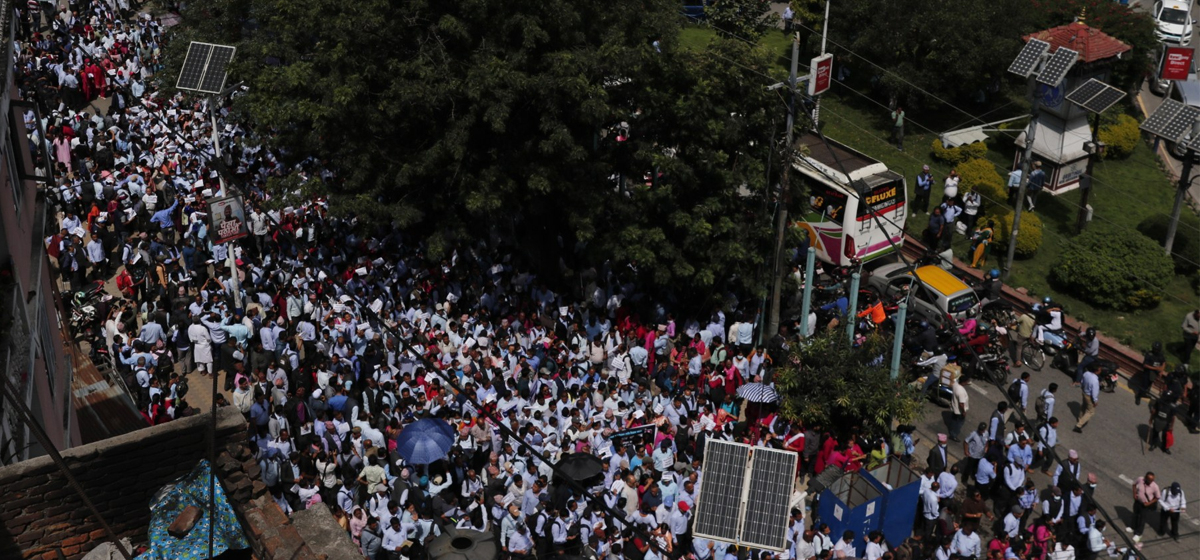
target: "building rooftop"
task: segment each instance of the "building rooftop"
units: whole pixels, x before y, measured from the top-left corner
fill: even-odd
[[[1033,33],[1022,38],[1026,41],[1035,38],[1048,42],[1051,46],[1050,52],[1054,52],[1060,47],[1064,47],[1080,52],[1080,62],[1090,63],[1114,57],[1124,52],[1131,51],[1132,47],[1098,29],[1089,26],[1082,22],[1074,22],[1069,24]]]

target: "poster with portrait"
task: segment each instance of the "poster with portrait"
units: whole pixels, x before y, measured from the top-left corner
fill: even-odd
[[[208,235],[214,244],[220,244],[249,235],[244,207],[240,197],[230,196],[209,201],[209,230]]]

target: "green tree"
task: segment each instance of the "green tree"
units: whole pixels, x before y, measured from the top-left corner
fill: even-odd
[[[1155,61],[1148,54],[1161,47],[1154,34],[1155,25],[1149,11],[1136,10],[1132,4],[1123,4],[1109,0],[1032,0],[1029,12],[1036,16],[1036,27],[1030,31],[1068,24],[1080,17],[1086,25],[1097,29],[1133,47],[1133,52],[1125,53],[1120,59],[1110,59],[1113,71],[1107,82],[1122,89],[1130,90],[1148,73],[1153,73]]]
[[[889,95],[912,105],[932,103],[917,88],[946,99],[968,96],[999,83],[1012,59],[1021,50],[1021,31],[1029,28],[1030,10],[1027,0],[937,0],[918,2],[881,2],[873,0],[844,0],[833,3],[830,18],[830,38],[859,56],[890,71],[886,73],[871,65],[850,60],[866,76],[878,76],[879,86]]]
[[[772,117],[780,112],[777,99],[763,89],[773,71],[765,52],[735,39],[717,39],[704,53],[677,49],[678,3],[667,0],[516,0],[504,3],[365,0],[349,3],[326,0],[218,0],[189,4],[188,27],[170,55],[176,68],[187,39],[232,41],[239,48],[229,81],[244,80],[250,91],[233,105],[293,164],[315,157],[338,171],[333,182],[303,181],[294,173],[267,186],[283,202],[291,191],[329,195],[334,210],[420,232],[435,256],[464,241],[496,233],[557,274],[560,259],[576,269],[609,260],[647,284],[676,287],[678,297],[711,296],[733,285],[756,288],[769,221],[761,218]]]
[[[868,336],[860,347],[851,347],[843,331],[839,329],[815,336],[808,344],[793,348],[788,362],[777,369],[775,383],[780,392],[783,411],[786,417],[798,419],[809,424],[818,423],[844,433],[852,427],[860,427],[865,434],[880,435],[887,433],[893,421],[904,423],[912,422],[920,412],[921,404],[914,389],[901,382],[890,380],[886,357],[891,351],[891,341],[877,334]]]
[[[755,40],[768,30],[776,27],[780,20],[778,16],[771,12],[770,0],[716,0],[704,10],[708,21],[719,33],[729,35],[748,40]]]

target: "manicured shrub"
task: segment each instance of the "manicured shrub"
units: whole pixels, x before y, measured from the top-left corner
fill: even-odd
[[[1015,251],[1015,255],[1020,258],[1027,258],[1033,256],[1041,246],[1043,237],[1043,223],[1037,215],[1030,212],[1023,212]],[[986,224],[987,220],[994,220],[996,224],[993,245],[1001,244],[1006,252],[1014,215],[1013,209],[1002,206],[994,206],[981,216],[978,223]]]
[[[1131,155],[1141,138],[1138,121],[1131,116],[1122,114],[1117,117],[1116,123],[1101,127],[1099,133],[1099,140],[1106,145],[1104,159],[1124,159]]]
[[[1126,230],[1120,230],[1109,224],[1092,224],[1085,232],[1067,243],[1058,262],[1051,272],[1050,279],[1060,288],[1099,307],[1128,311],[1153,307],[1160,301],[1163,289],[1175,275],[1172,261],[1155,242],[1144,236],[1131,234]]]
[[[981,142],[977,142],[953,148],[945,148],[940,139],[935,138],[931,145],[932,154],[935,158],[951,165],[957,165],[975,159],[985,158],[987,152],[987,148],[985,143]]]
[[[1172,255],[1176,272],[1183,274],[1190,274],[1200,269],[1200,244],[1197,239],[1200,234],[1200,218],[1188,210],[1184,210],[1181,214],[1172,248]],[[1170,219],[1168,214],[1160,214],[1146,218],[1137,226],[1137,230],[1157,244],[1161,246],[1165,241]]]
[[[955,167],[960,177],[960,194],[969,191],[978,191],[984,199],[984,207],[1004,204],[1007,197],[1006,188],[1004,180],[990,161],[983,159],[973,159]]]

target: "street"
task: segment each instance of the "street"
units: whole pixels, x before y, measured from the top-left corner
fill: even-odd
[[[1135,100],[1135,104],[1142,108],[1146,116],[1154,113],[1161,104],[1163,97],[1153,93],[1150,89],[1150,81],[1146,81],[1141,88],[1139,98]],[[1158,151],[1160,156],[1169,168],[1172,176],[1178,178],[1182,168],[1182,162],[1162,145]],[[1200,201],[1200,184],[1194,183],[1189,188],[1189,196],[1192,201]],[[1197,38],[1200,34],[1200,26],[1193,26],[1193,39],[1190,47],[1194,50],[1198,43]],[[1200,20],[1200,3],[1195,3],[1192,8],[1192,20]],[[1137,5],[1138,9],[1143,9],[1147,12],[1153,8],[1153,2],[1144,2]],[[1197,65],[1199,61],[1193,60],[1193,68]]]
[[[1052,382],[1059,384],[1055,414],[1059,419],[1057,454],[1064,460],[1069,449],[1078,450],[1083,471],[1096,473],[1098,484],[1094,496],[1099,504],[1114,520],[1116,530],[1126,535],[1125,528],[1132,518],[1132,481],[1150,471],[1156,472],[1159,487],[1165,488],[1175,481],[1180,483],[1190,506],[1181,519],[1179,543],[1157,533],[1158,513],[1151,514],[1143,535],[1142,552],[1151,559],[1197,557],[1200,546],[1200,481],[1195,467],[1200,454],[1200,435],[1193,435],[1177,420],[1175,430],[1176,443],[1169,456],[1159,450],[1142,452],[1142,443],[1147,435],[1149,414],[1146,400],[1135,406],[1133,392],[1122,378],[1114,394],[1102,393],[1094,416],[1081,435],[1072,431],[1080,410],[1081,390],[1072,386],[1072,378],[1065,373],[1054,370],[1047,364],[1040,372],[1019,368],[1012,371],[1013,379],[1025,371],[1031,371],[1028,405],[1031,419],[1036,396]],[[998,402],[1005,399],[1003,389],[976,379],[968,386],[969,409],[961,437],[965,437],[978,423],[988,421]],[[927,403],[924,417],[918,425],[920,439],[915,456],[923,462],[938,433],[945,433],[949,410]],[[1029,475],[1044,490],[1050,483],[1050,478],[1036,470]],[[948,448],[957,459],[963,458],[962,444],[951,442]],[[1114,530],[1106,530],[1106,536],[1120,542]]]

